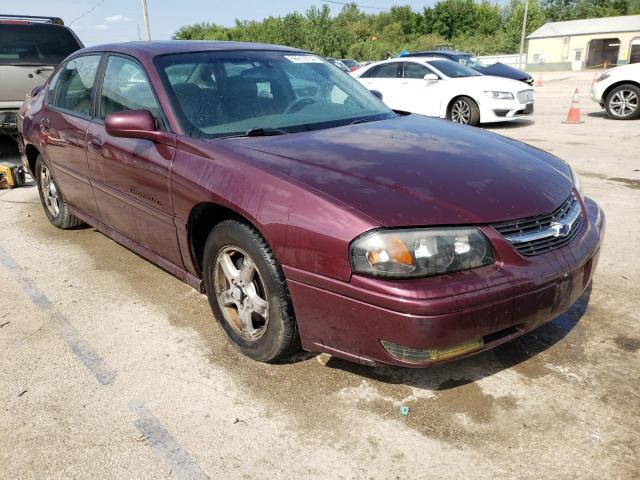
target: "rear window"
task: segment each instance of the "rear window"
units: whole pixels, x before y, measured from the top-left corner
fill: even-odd
[[[38,24],[0,24],[0,65],[56,65],[69,55],[82,47],[73,34],[66,28],[58,25]]]

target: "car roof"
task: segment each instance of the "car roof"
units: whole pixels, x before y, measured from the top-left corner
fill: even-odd
[[[277,45],[247,42],[223,41],[177,40],[172,40],[168,41],[140,41],[106,44],[98,45],[86,48],[77,53],[100,52],[111,52],[128,54],[139,58],[141,57],[152,58],[160,55],[201,52],[210,51],[228,51],[251,50],[278,51],[305,52],[303,50]]]

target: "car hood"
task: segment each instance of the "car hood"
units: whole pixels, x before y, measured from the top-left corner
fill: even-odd
[[[474,67],[475,70],[483,74],[504,77],[517,80],[524,81],[530,78],[530,75],[525,72],[509,66],[499,62],[483,67]]]
[[[480,224],[522,218],[551,212],[562,204],[572,190],[569,168],[562,160],[535,148],[477,128],[461,126],[447,121],[412,115],[392,119],[317,131],[267,137],[234,138],[221,141],[237,155],[249,162],[310,188],[360,211],[384,226],[400,226]]]

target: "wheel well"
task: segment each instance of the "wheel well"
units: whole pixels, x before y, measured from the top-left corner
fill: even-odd
[[[27,144],[25,148],[25,152],[31,172],[35,175],[35,168],[36,160],[40,152],[31,144]]]
[[[197,205],[192,209],[189,218],[187,228],[191,255],[198,274],[202,274],[204,249],[208,236],[212,229],[219,223],[225,220],[234,219],[242,221],[256,228],[250,221],[231,209],[218,204],[205,202]]]
[[[620,81],[615,83],[611,85],[604,91],[600,100],[604,103],[609,94],[614,88],[627,84],[632,85],[638,88],[640,88],[640,83],[630,80],[622,80]]]

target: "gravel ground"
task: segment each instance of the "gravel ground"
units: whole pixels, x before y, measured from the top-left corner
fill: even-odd
[[[530,143],[568,160],[583,176],[586,193],[600,203],[608,217],[607,237],[592,287],[568,313],[514,342],[472,358],[432,369],[365,368],[331,358],[325,366],[315,356],[302,354],[288,365],[266,366],[237,355],[214,324],[205,297],[90,228],[63,232],[47,223],[34,186],[0,193],[0,477],[6,478],[294,478],[619,478],[640,478],[640,412],[639,256],[635,249],[640,243],[640,122],[609,121],[587,95],[593,73],[544,74],[544,86],[538,88],[535,118],[493,127],[489,130]],[[562,125],[575,87],[580,87],[583,125]],[[400,406],[410,406],[409,416],[400,416]]]

